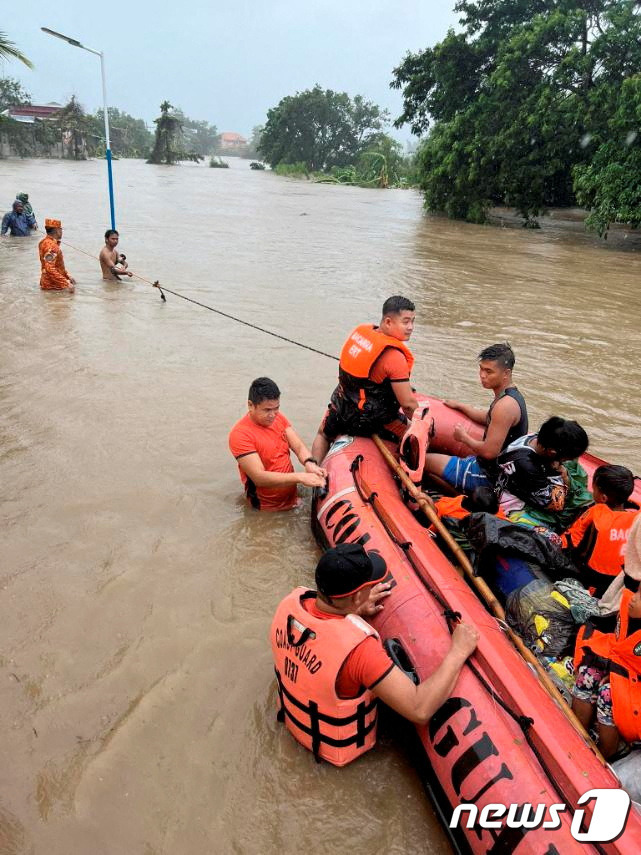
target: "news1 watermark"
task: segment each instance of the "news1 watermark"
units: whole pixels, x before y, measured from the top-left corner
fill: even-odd
[[[476,805],[463,803],[456,807],[449,824],[450,829],[463,826],[464,814],[468,813],[465,828],[500,829],[505,825],[510,828],[519,829],[559,829],[562,823],[561,815],[569,809],[566,804],[512,804],[508,805],[496,804],[487,804],[480,811]],[[590,789],[578,799],[578,806],[593,802],[592,816],[588,816],[585,809],[579,807],[574,811],[571,822],[571,834],[576,841],[584,843],[604,843],[614,841],[623,831],[631,808],[631,798],[623,789]]]

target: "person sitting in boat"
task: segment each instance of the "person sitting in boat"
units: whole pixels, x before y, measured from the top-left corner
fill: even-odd
[[[247,499],[253,508],[270,511],[289,510],[298,504],[297,484],[312,487],[321,487],[325,485],[326,471],[319,466],[286,417],[280,411],[280,390],[274,381],[266,377],[254,379],[249,389],[248,400],[248,411],[232,428],[229,435],[229,447],[238,464],[241,481],[244,487]],[[292,451],[306,470],[302,473],[294,471],[290,456]]]
[[[370,436],[376,432],[387,438],[400,440],[418,405],[410,383],[410,375],[414,359],[406,343],[412,335],[415,317],[415,304],[403,296],[392,296],[384,302],[380,325],[362,324],[355,328],[350,334],[342,348],[339,365],[339,383],[334,391],[312,447],[312,455],[321,461],[328,451],[330,442],[340,435]]]
[[[483,388],[493,391],[494,398],[488,409],[477,408],[454,400],[444,400],[446,405],[459,411],[475,423],[484,425],[483,438],[475,439],[460,423],[454,427],[453,438],[469,447],[473,454],[466,457],[460,457],[437,453],[427,453],[425,460],[425,472],[439,477],[458,492],[469,493],[476,487],[491,486],[497,476],[496,457],[511,443],[528,432],[528,416],[525,400],[517,387],[513,385],[512,372],[516,358],[508,342],[494,344],[482,350],[478,356],[480,381]]]
[[[601,617],[593,617],[580,630],[575,649],[575,668],[576,678],[573,694],[572,709],[586,729],[590,727],[596,711],[598,739],[597,745],[606,759],[616,753],[621,738],[630,743],[641,741],[641,592],[638,581],[626,576],[626,584],[622,597],[619,612]]]
[[[638,507],[625,507],[634,489],[634,475],[626,467],[608,464],[598,467],[593,474],[592,490],[595,504],[586,510],[561,536],[563,549],[567,549],[580,572],[579,578],[594,597],[601,598],[613,580],[623,569],[625,552],[630,530],[639,512]]]
[[[278,686],[279,718],[298,742],[313,752],[317,760],[323,759],[337,766],[346,765],[373,747],[376,741],[377,703],[379,699],[414,723],[425,724],[450,695],[465,661],[477,646],[479,634],[473,626],[460,622],[454,630],[450,647],[439,667],[418,686],[391,661],[376,632],[361,616],[373,616],[383,608],[383,601],[390,594],[390,585],[384,582],[387,571],[385,560],[375,551],[368,552],[359,544],[344,543],[326,551],[317,564],[315,575],[316,591],[300,587],[293,590],[279,605],[271,626],[270,638]]]
[[[527,506],[559,513],[564,507],[568,490],[569,479],[563,463],[577,458],[587,450],[589,441],[586,432],[577,422],[554,416],[543,423],[537,433],[524,436],[511,443],[497,458],[498,474],[496,487],[501,496],[501,507],[506,514],[520,511]]]

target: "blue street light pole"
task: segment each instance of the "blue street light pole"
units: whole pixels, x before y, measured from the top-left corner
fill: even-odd
[[[84,45],[77,40],[69,37],[45,27],[41,27],[41,30],[74,46],[85,50],[95,55],[99,56],[101,65],[104,122],[105,126],[106,154],[110,208],[111,228],[115,229],[115,213],[112,166],[112,155],[110,145],[110,138],[105,75],[104,58],[104,53],[91,48]]]

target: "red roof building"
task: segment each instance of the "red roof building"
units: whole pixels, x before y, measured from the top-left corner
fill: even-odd
[[[62,109],[62,105],[56,103],[52,103],[47,105],[35,105],[11,106],[2,113],[16,121],[27,123],[32,123],[38,120],[42,120],[51,118]]]
[[[248,142],[246,138],[239,134],[234,132],[223,132],[220,136],[220,147],[224,149],[230,149],[239,148],[247,145]]]

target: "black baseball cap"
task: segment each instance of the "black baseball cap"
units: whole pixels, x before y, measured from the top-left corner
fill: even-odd
[[[315,577],[317,590],[326,597],[333,598],[339,598],[349,596],[364,587],[378,583],[386,576],[387,568],[384,559],[376,552],[372,551],[368,552],[359,544],[351,543],[344,543],[327,550],[320,559],[316,568]]]

